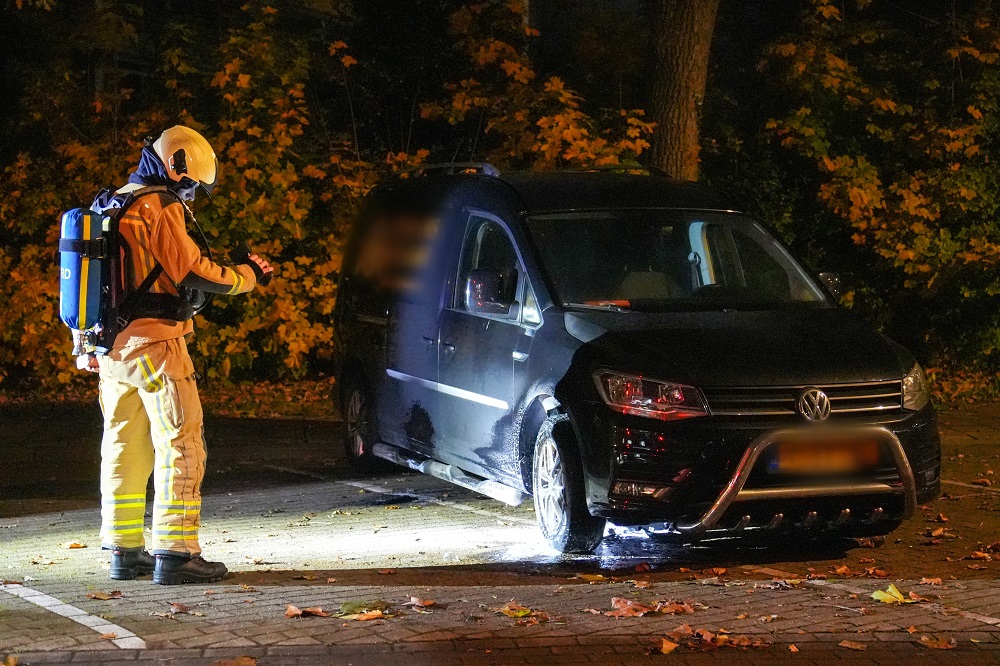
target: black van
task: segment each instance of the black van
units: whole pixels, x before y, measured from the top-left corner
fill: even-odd
[[[940,439],[923,372],[910,353],[836,304],[837,276],[808,273],[764,226],[738,212],[719,194],[701,185],[648,173],[564,172],[499,174],[490,164],[436,166],[374,189],[348,243],[335,314],[341,361],[339,384],[348,455],[360,466],[384,458],[515,505],[532,495],[541,533],[562,552],[590,552],[603,537],[607,521],[698,538],[825,531],[850,536],[887,534],[940,491]]]

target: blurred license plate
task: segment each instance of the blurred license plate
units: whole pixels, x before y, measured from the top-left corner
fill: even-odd
[[[799,442],[780,442],[771,447],[768,469],[771,473],[823,474],[837,473],[848,473],[876,467],[879,459],[878,443],[872,440],[850,441],[835,441]]]

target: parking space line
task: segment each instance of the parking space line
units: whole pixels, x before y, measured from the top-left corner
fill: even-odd
[[[113,634],[117,637],[109,641],[121,649],[146,649],[146,643],[132,632],[108,621],[62,601],[56,598],[20,584],[5,583],[0,585],[0,590],[81,625],[87,627],[100,634]]]
[[[987,487],[980,485],[973,484],[949,480],[942,480],[942,483],[945,484],[980,490],[991,493],[998,493],[1000,490]]]
[[[536,525],[534,520],[499,513],[473,507],[466,504],[438,498],[428,495],[407,491],[397,491],[358,481],[342,480],[336,480],[336,482],[363,490],[382,494],[395,495],[404,495],[412,497],[424,502],[436,504],[491,518],[528,525]],[[316,473],[273,464],[265,464],[257,466],[282,472],[300,475],[323,481],[330,481],[329,477]]]
[[[507,522],[515,522],[527,525],[536,525],[534,520],[499,513],[473,507],[463,503],[446,500],[415,492],[394,490],[358,481],[340,480],[336,482],[370,492],[391,495],[401,495],[410,496],[427,503],[432,503]]]

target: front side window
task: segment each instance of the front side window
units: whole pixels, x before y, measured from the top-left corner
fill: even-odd
[[[737,214],[658,210],[626,210],[622,211],[571,212],[536,216],[528,219],[529,231],[559,300],[565,305],[644,310],[780,309],[792,307],[830,307],[824,292],[786,251],[761,225]]]
[[[465,291],[471,277],[485,274],[495,276],[499,285],[499,298],[513,304],[516,298],[519,275],[519,259],[512,242],[505,229],[496,221],[472,215],[462,252],[455,306],[460,309],[466,309]]]

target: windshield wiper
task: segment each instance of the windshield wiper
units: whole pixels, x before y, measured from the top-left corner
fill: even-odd
[[[629,312],[631,309],[612,303],[563,303],[564,307],[571,308],[617,312]]]

